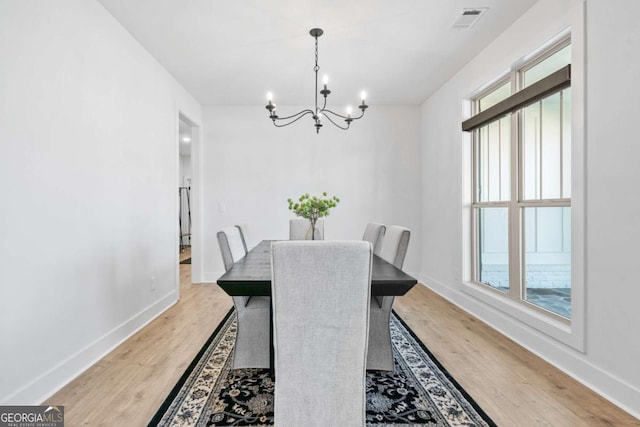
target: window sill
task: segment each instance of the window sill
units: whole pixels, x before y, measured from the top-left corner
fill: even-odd
[[[530,307],[525,303],[515,301],[490,289],[483,285],[472,282],[463,282],[462,287],[463,292],[505,314],[506,314],[548,336],[581,352],[584,352],[584,342],[581,328],[577,327],[579,319],[574,318],[569,322],[557,319],[550,315],[546,315],[543,311]]]

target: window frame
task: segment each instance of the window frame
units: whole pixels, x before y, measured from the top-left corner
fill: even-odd
[[[477,253],[480,242],[478,238],[478,212],[481,207],[488,208],[509,208],[509,201],[489,202],[480,202],[478,188],[477,151],[479,147],[478,140],[478,129],[471,132],[471,177],[472,181],[471,190],[471,213],[470,217],[471,243],[471,280],[478,285],[485,286],[493,292],[503,295],[504,293],[487,285],[477,280],[479,273],[479,269]],[[472,115],[480,113],[480,99],[493,92],[507,83],[511,82],[511,95],[514,91],[514,85],[511,77],[512,73],[508,73],[503,76],[484,89],[471,99],[471,107]],[[511,138],[513,138],[513,121],[511,121]],[[512,175],[513,171],[511,169],[510,174],[510,179],[512,182]],[[501,120],[504,116],[495,120],[497,121]],[[511,254],[511,248],[509,245],[509,254]],[[512,184],[511,186],[511,194],[513,191]]]
[[[556,326],[562,326],[570,328],[575,318],[569,319],[526,300],[526,285],[524,225],[524,208],[561,207],[572,207],[571,197],[563,197],[562,160],[562,135],[560,145],[560,197],[542,199],[542,186],[539,199],[525,199],[524,186],[523,149],[524,139],[523,106],[514,111],[498,117],[486,123],[470,132],[471,155],[471,196],[469,226],[471,241],[470,252],[470,283],[499,298],[507,298],[513,303],[524,306],[536,313],[556,322]],[[479,130],[502,119],[509,115],[511,129],[510,136],[510,196],[508,201],[479,201],[478,166]],[[480,273],[479,264],[479,213],[482,208],[506,208],[508,213],[508,238],[509,288],[507,293],[479,280]],[[506,83],[511,82],[511,96],[524,89],[524,74],[531,69],[564,48],[572,44],[571,35],[567,34],[537,52],[514,63],[510,70],[492,83],[469,98],[472,117],[480,112],[480,100]],[[533,104],[540,103],[545,99],[559,93],[562,104],[564,86],[533,102]],[[571,286],[573,298],[573,277]],[[526,87],[531,87],[535,82]]]

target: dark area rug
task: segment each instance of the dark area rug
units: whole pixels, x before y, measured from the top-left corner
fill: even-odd
[[[191,258],[188,258],[180,262],[180,264],[191,264]]]
[[[221,323],[179,381],[151,421],[148,426],[273,426],[273,400],[274,384],[268,370],[260,369],[231,370],[231,366],[236,330],[236,314],[233,308]],[[395,367],[393,372],[368,372],[366,388],[367,394],[367,426],[375,427],[478,426],[495,426],[495,424],[457,383],[394,311],[391,321],[392,338],[394,349]],[[331,425],[331,420],[327,420],[327,425]]]

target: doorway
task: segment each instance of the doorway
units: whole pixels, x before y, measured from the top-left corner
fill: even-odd
[[[180,290],[181,277],[187,273],[191,279],[188,284],[200,282],[199,245],[199,208],[200,204],[198,156],[200,151],[199,147],[201,136],[201,127],[179,110],[178,115],[178,130],[177,134],[178,142],[177,152],[178,156],[178,162],[175,193],[177,198],[176,244],[177,284],[178,295],[182,294]]]
[[[179,174],[178,183],[179,215],[178,219],[179,225],[179,258],[181,266],[191,264],[191,245],[192,227],[191,204],[191,183],[192,179],[191,150],[193,138],[192,126],[180,115],[179,122]]]

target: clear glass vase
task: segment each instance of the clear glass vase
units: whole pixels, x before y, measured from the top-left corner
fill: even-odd
[[[310,220],[310,224],[308,229],[305,235],[305,240],[322,240],[322,236],[319,229],[318,229],[316,225],[316,221],[314,221]]]

